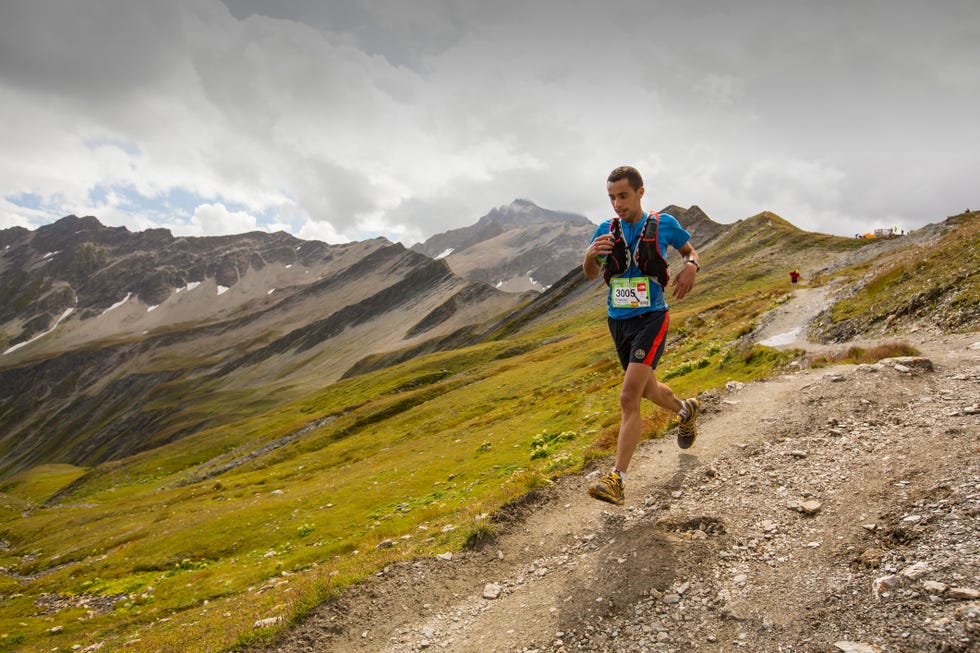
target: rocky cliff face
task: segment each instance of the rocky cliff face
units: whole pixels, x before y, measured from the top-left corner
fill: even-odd
[[[181,290],[191,290],[208,281],[216,289],[233,289],[249,272],[259,272],[269,266],[328,274],[332,262],[351,252],[358,256],[387,242],[381,241],[334,246],[315,241],[303,241],[282,232],[273,234],[255,233],[213,238],[177,238],[163,228],[134,233],[123,227],[105,227],[95,218],[70,216],[32,232],[20,228],[0,231],[0,324],[8,347],[22,343],[51,328],[69,310],[76,320],[86,321],[124,303],[139,303],[146,309],[159,306]],[[235,307],[227,300],[200,306],[193,318],[201,321]],[[309,280],[298,277],[296,283]],[[238,300],[248,299],[239,293]]]
[[[693,205],[687,209],[674,205],[670,205],[661,210],[662,213],[668,213],[677,219],[680,223],[691,235],[691,244],[698,250],[703,248],[729,228],[729,225],[724,225],[714,222],[698,205]]]
[[[483,282],[506,291],[544,290],[581,262],[581,255],[595,228],[594,224],[581,215],[544,209],[527,200],[518,199],[508,205],[495,208],[471,226],[438,234],[412,248],[428,256],[445,260],[453,271],[469,279]]]

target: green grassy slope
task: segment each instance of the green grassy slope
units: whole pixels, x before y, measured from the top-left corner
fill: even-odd
[[[939,243],[906,249],[882,260],[861,261],[844,270],[844,278],[851,279],[857,290],[854,294],[837,303],[821,321],[822,331],[828,338],[844,341],[857,333],[892,328],[909,321],[928,317],[947,330],[956,330],[980,321],[980,213],[974,212],[952,217],[932,230],[942,232]]]
[[[442,553],[493,533],[493,513],[554,475],[576,470],[612,449],[618,424],[619,367],[608,339],[602,306],[594,292],[571,296],[552,312],[502,331],[506,336],[453,350],[428,354],[323,387],[257,390],[194,391],[166,407],[186,416],[208,415],[209,429],[126,459],[86,470],[61,466],[38,467],[4,481],[0,494],[0,650],[46,651],[105,642],[105,651],[224,651],[269,633],[252,625],[259,619],[281,616],[286,624],[316,604],[394,559]],[[772,374],[796,354],[740,344],[758,316],[791,292],[786,266],[772,260],[821,261],[864,246],[862,241],[807,234],[766,213],[740,223],[702,255],[706,265],[693,295],[672,306],[672,334],[659,374],[682,396]],[[647,435],[658,438],[669,425],[669,416],[645,406]],[[943,255],[938,247],[924,257]]]

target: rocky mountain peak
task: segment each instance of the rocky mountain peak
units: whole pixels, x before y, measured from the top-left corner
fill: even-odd
[[[691,243],[697,249],[701,249],[725,230],[727,226],[714,222],[698,205],[691,205],[688,209],[675,205],[668,205],[660,211],[676,218],[679,222],[691,235]]]
[[[80,217],[69,215],[53,223],[39,227],[33,234],[30,240],[31,245],[35,250],[46,252],[60,251],[85,242],[114,245],[130,241],[136,235],[125,227],[109,227],[102,224],[96,217],[90,216]],[[155,240],[174,238],[167,229],[152,229],[139,233]]]
[[[568,222],[580,224],[589,223],[588,219],[584,216],[572,213],[545,209],[526,199],[518,198],[508,205],[502,205],[493,209],[477,221],[477,225],[485,225],[489,223],[496,222],[505,227],[527,226],[534,223],[561,222]]]
[[[517,198],[510,204],[496,207],[470,226],[443,232],[411,248],[433,258],[445,259],[453,271],[471,280],[481,281],[510,292],[546,289],[581,262],[581,252],[596,226],[588,218],[579,214],[542,208],[530,200]]]
[[[32,231],[20,228],[0,230],[0,344],[6,347],[22,344],[48,331],[70,315],[75,321],[98,323],[108,311],[113,311],[112,327],[88,327],[93,332],[137,335],[147,329],[188,320],[206,321],[236,312],[276,291],[305,286],[336,269],[337,262],[393,245],[385,240],[333,246],[317,241],[304,241],[284,232],[257,232],[217,237],[174,237],[170,231],[162,228],[133,232],[124,227],[106,227],[96,217],[70,215]],[[187,305],[188,292],[203,284],[221,299],[199,302],[192,311]],[[224,294],[233,287],[237,292]]]

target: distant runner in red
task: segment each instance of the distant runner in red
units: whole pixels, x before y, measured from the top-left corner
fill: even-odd
[[[585,254],[583,270],[588,280],[596,279],[602,274],[609,287],[607,302],[608,325],[625,374],[620,395],[621,419],[614,470],[589,488],[589,494],[596,499],[619,505],[624,503],[624,476],[642,433],[640,399],[645,398],[679,415],[678,446],[686,449],[693,445],[697,434],[696,425],[700,405],[695,398],[679,400],[669,387],[656,379],[654,371],[663,352],[669,321],[669,313],[663,292],[669,283],[666,259],[668,245],[673,248],[684,258],[684,264],[673,283],[673,297],[680,300],[693,288],[700,265],[698,254],[689,242],[690,235],[672,215],[645,212],[641,206],[644,189],[642,177],[635,168],[625,166],[614,169],[607,179],[608,197],[617,216],[599,225]]]
[[[801,276],[798,270],[794,269],[794,270],[790,271],[789,275],[790,275],[792,285],[793,284],[797,284]]]

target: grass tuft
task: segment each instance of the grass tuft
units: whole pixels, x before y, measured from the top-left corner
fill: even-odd
[[[494,525],[484,520],[475,525],[466,536],[463,547],[472,550],[478,550],[494,541],[497,536],[497,531]]]
[[[817,356],[811,362],[811,366],[816,368],[839,364],[871,364],[887,358],[914,356],[921,354],[916,348],[905,342],[891,342],[875,346],[869,349],[856,346],[849,347],[846,351],[842,352]]]

